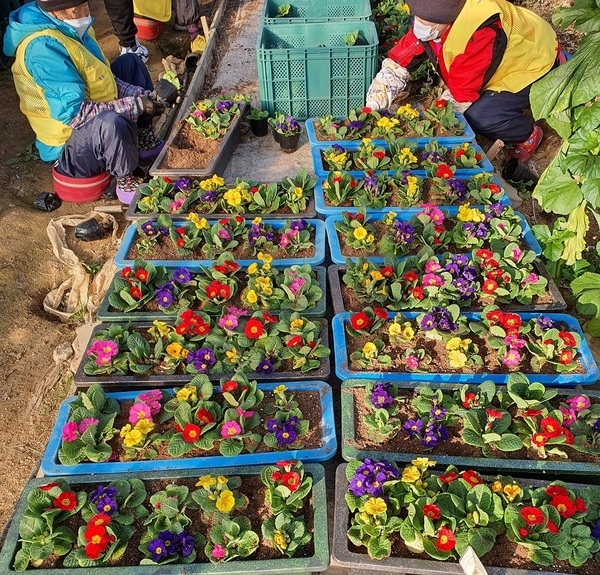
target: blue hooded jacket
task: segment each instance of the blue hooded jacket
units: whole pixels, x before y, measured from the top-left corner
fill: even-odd
[[[42,36],[31,41],[25,51],[24,61],[27,70],[42,89],[52,118],[68,125],[77,115],[81,105],[86,98],[86,86],[74,65],[65,47],[54,38]],[[10,13],[8,26],[4,38],[4,51],[7,56],[15,56],[18,46],[32,34],[44,30],[57,30],[67,36],[80,42],[95,56],[105,62],[100,45],[88,34],[89,28],[80,39],[75,29],[40,9],[35,3],[29,3]],[[53,161],[57,159],[63,146],[48,146],[36,139],[36,144],[43,161]]]

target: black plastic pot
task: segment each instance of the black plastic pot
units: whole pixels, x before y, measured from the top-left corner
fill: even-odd
[[[248,119],[251,128],[252,134],[256,136],[261,137],[268,135],[268,118],[267,117],[260,119]]]
[[[300,137],[300,133],[289,136],[279,134],[279,142],[281,150],[286,153],[292,153],[296,151],[298,147]]]
[[[527,190],[532,191],[538,183],[539,178],[524,164],[515,158],[511,158],[505,165],[502,170],[502,177],[506,180],[514,182],[520,182],[524,183]]]

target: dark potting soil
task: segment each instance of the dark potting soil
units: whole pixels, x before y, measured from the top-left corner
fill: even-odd
[[[260,541],[257,551],[250,556],[247,560],[259,560],[285,558],[263,538],[261,532],[262,521],[270,516],[270,506],[265,500],[266,488],[258,475],[256,476],[242,476],[242,483],[239,489],[240,493],[246,497],[247,506],[241,510],[231,513],[230,518],[241,515],[246,516],[251,522],[253,531],[258,534]],[[136,530],[128,543],[126,551],[120,558],[105,565],[111,567],[138,565],[145,556],[138,549],[145,527],[142,519],[132,523]],[[192,534],[200,533],[208,539],[208,533],[213,524],[220,524],[219,520],[208,516],[199,509],[188,509],[186,513],[192,522],[186,529]],[[192,491],[196,489],[197,478],[182,478],[175,480],[158,480],[144,481],[147,493],[145,507],[151,511],[150,499],[153,494],[165,489],[169,484],[184,485]],[[303,516],[308,530],[312,533],[314,526],[314,518],[312,497],[308,496],[304,501],[304,506],[295,516]],[[64,557],[53,555],[46,560],[38,570],[62,568]],[[80,527],[86,524],[78,514],[64,523],[76,533]],[[294,557],[312,557],[315,552],[313,540],[296,553]],[[74,491],[84,491],[91,493],[97,484],[70,484]],[[210,563],[202,548],[196,548],[197,557],[195,563]],[[244,559],[233,560],[243,563]],[[183,574],[186,566],[182,566]]]
[[[179,260],[192,261],[206,259],[216,259],[219,254],[212,258],[208,258],[202,251],[202,246],[200,246],[187,255],[181,255],[176,247],[173,243],[170,238],[162,236],[149,252],[137,250],[141,238],[137,233],[127,253],[126,259],[134,260],[139,257],[149,260],[162,260],[166,261]],[[270,255],[275,259],[287,259],[289,258],[298,259],[300,264],[302,259],[313,257],[317,251],[314,246],[291,253],[275,245],[272,248],[265,245],[255,253],[246,243],[241,242],[238,246],[232,249],[226,250],[233,254],[234,260],[247,259],[257,259],[257,253],[261,251]],[[314,243],[315,236],[313,231],[311,234],[311,241]]]
[[[309,431],[297,441],[287,449],[278,449],[284,459],[287,450],[304,449],[316,449],[322,446],[321,422],[322,414],[318,391],[307,391],[295,390],[293,394],[294,398],[298,403],[304,419],[309,420]],[[265,414],[264,410],[266,405],[274,401],[274,393],[266,391],[261,405],[251,410],[259,414],[264,423],[251,430],[264,436],[267,432],[264,424],[274,416]],[[145,457],[144,452],[138,452],[135,461],[141,461],[149,459],[165,460],[174,459],[167,451],[167,441],[161,444],[152,446],[159,454],[154,458]],[[121,413],[115,418],[114,427],[119,429],[128,424],[129,410],[135,401],[121,401]],[[219,456],[218,445],[209,450],[194,449],[180,458],[185,459],[196,457]],[[131,461],[125,457],[125,450],[120,439],[116,436],[109,443],[117,457],[117,461]],[[152,432],[161,434],[175,429],[176,423],[173,418],[165,422],[157,424]],[[262,453],[275,451],[261,442],[254,453]],[[217,393],[212,399],[222,405],[224,401],[221,395]]]
[[[461,433],[463,428],[462,421],[458,421],[457,425],[452,427],[444,425],[448,432],[448,439],[441,442],[431,450],[425,450],[419,438],[411,438],[401,427],[395,437],[388,436],[384,438],[378,435],[376,431],[364,424],[364,417],[373,412],[368,406],[368,399],[364,387],[344,389],[341,393],[351,393],[354,398],[354,418],[355,436],[351,444],[358,449],[400,453],[412,453],[420,455],[427,455],[433,458],[437,455],[480,458],[484,467],[485,461],[480,448],[464,443],[461,437]],[[523,448],[517,451],[502,451],[491,447],[492,457],[497,459],[544,460],[540,458],[536,450]],[[410,406],[410,400],[418,395],[412,392],[399,390],[399,395],[402,399],[401,408],[398,416],[403,422],[418,416],[417,412]],[[571,462],[583,462],[598,465],[599,457],[589,454],[582,453],[564,444],[560,444],[559,448],[567,452]],[[565,461],[561,457],[548,453],[547,461]],[[549,402],[557,408],[560,402],[559,397]]]
[[[201,170],[206,168],[213,160],[216,156],[223,140],[223,136],[215,140],[206,138],[193,129],[190,124],[183,121],[179,134],[175,138],[166,151],[162,161],[160,165],[160,169],[188,169]]]
[[[443,373],[492,373],[505,374],[519,372],[527,374],[532,373],[529,364],[530,355],[523,352],[521,362],[516,366],[510,369],[499,360],[498,351],[487,345],[487,341],[472,333],[468,336],[477,347],[483,363],[481,367],[469,365],[459,369],[451,367],[446,360],[447,353],[445,347],[445,342],[430,339],[418,333],[412,341],[393,345],[387,344],[381,353],[389,355],[392,360],[391,365],[378,368],[376,364],[367,370],[350,361],[351,354],[362,349],[365,343],[379,339],[387,342],[387,336],[384,326],[372,334],[346,338],[348,363],[350,369],[356,371],[397,372],[407,372],[403,365],[404,351],[409,348],[416,349],[424,349],[431,359],[426,372]],[[546,362],[538,373],[552,375],[556,374],[554,367]],[[585,373],[585,369],[578,358],[575,362],[576,367],[568,373],[573,374]]]

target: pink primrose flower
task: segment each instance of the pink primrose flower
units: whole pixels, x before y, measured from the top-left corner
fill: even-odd
[[[523,252],[520,248],[516,247],[512,249],[512,257],[513,261],[518,262],[521,257],[523,253]]]
[[[96,365],[101,366],[110,364],[112,360],[113,355],[100,353],[96,356],[95,361]]]
[[[238,316],[230,313],[225,315],[219,319],[218,324],[221,327],[225,329],[231,330],[235,329],[238,325]]]
[[[576,396],[566,400],[566,403],[573,409],[577,412],[579,412],[589,408],[591,404],[589,398],[582,396]]]
[[[240,317],[248,315],[248,313],[246,310],[233,306],[231,306],[227,308],[227,313],[235,316],[239,318]]]
[[[504,343],[509,347],[515,349],[519,349],[523,348],[526,344],[525,340],[522,339],[514,335],[509,335],[504,338]]]
[[[129,417],[129,422],[134,425],[143,419],[152,420],[151,411],[150,407],[144,403],[136,403],[130,408]]]
[[[569,427],[577,420],[577,415],[574,409],[569,409],[563,406],[560,406],[559,409],[562,414],[563,418],[563,426]]]
[[[539,279],[538,275],[532,272],[523,280],[523,284],[532,284],[536,283],[540,280]]]
[[[289,287],[290,291],[295,295],[299,293],[303,286],[306,282],[306,280],[302,278],[296,277],[292,282]]]
[[[61,436],[63,441],[68,442],[75,441],[78,437],[78,426],[77,422],[72,421],[64,425],[61,431]]]
[[[406,359],[406,365],[407,369],[412,371],[416,370],[419,366],[419,362],[417,357],[414,355],[409,355]]]
[[[89,427],[92,425],[98,424],[99,420],[93,417],[88,417],[90,418],[84,418],[79,424],[78,430],[80,434],[83,434],[87,429]]]
[[[226,439],[237,436],[241,433],[241,426],[234,420],[224,423],[221,429],[221,436]]]
[[[236,412],[241,416],[245,418],[250,418],[254,415],[254,411],[247,411],[241,408],[236,408]]]
[[[425,266],[424,270],[426,274],[434,273],[438,272],[442,269],[441,266],[437,260],[430,260],[425,263]]]
[[[282,233],[279,243],[279,247],[284,248],[286,248],[291,242],[290,236],[286,233]]]
[[[502,361],[507,367],[514,367],[520,364],[521,358],[519,351],[516,349],[510,348],[507,352]]]
[[[226,554],[226,550],[221,545],[217,544],[215,544],[212,551],[211,552],[211,556],[216,559],[220,559],[224,558]]]
[[[118,344],[111,340],[95,340],[87,351],[87,355],[105,355],[111,358],[118,353]]]
[[[438,287],[443,285],[444,281],[442,278],[432,273],[428,273],[423,276],[423,286],[426,287],[438,286]]]

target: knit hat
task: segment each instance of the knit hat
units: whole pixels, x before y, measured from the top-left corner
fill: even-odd
[[[409,7],[412,14],[417,17],[423,20],[434,23],[449,24],[455,21],[467,0],[445,0],[441,2],[437,0],[404,0]]]
[[[90,0],[36,0],[37,6],[42,10],[48,12],[53,11],[57,11],[61,10],[75,7],[84,4]]]

